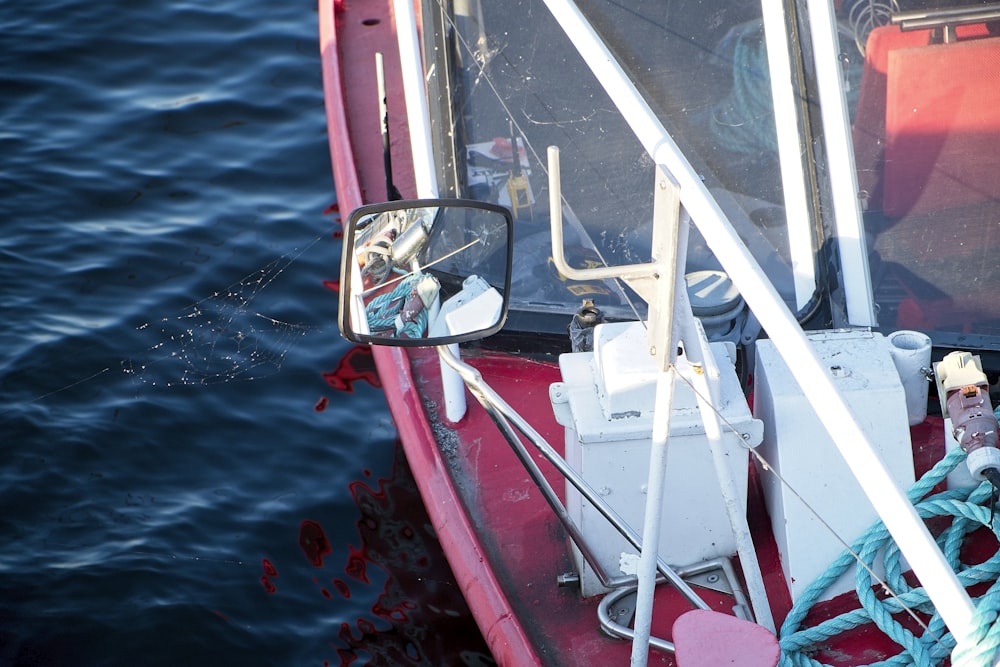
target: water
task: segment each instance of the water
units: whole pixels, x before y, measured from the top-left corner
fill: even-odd
[[[106,3],[64,1],[0,4],[2,91],[0,109],[0,314],[0,664],[489,665],[490,661],[432,534],[395,441],[396,433],[366,356],[341,340],[335,328],[336,296],[323,282],[336,279],[339,244],[323,112],[314,2]]]

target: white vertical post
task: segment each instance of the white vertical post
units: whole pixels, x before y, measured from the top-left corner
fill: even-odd
[[[840,49],[833,3],[828,0],[806,0],[819,94],[822,125],[832,193],[834,214],[849,323],[854,326],[877,327],[867,255],[868,251],[863,227],[849,118],[842,83],[844,74],[839,56]],[[781,0],[765,0],[765,3]]]
[[[394,0],[393,9],[396,26],[412,155],[416,194],[420,198],[438,198],[436,169],[431,139],[425,82],[415,14],[412,0]],[[440,369],[447,419],[454,423],[462,419],[467,409],[464,382],[455,370],[441,363]],[[456,356],[460,355],[458,345],[454,344],[451,349]]]
[[[634,632],[630,663],[631,667],[646,667],[648,658],[653,601],[656,575],[666,471],[670,416],[675,380],[675,366],[671,363],[667,369],[658,374],[654,407],[654,415],[642,537],[642,545],[637,571],[638,586],[634,622]]]
[[[417,198],[436,198],[438,194],[436,171],[428,119],[428,108],[421,52],[418,36],[416,19],[412,0],[394,0],[393,6],[408,122]]]
[[[795,104],[785,14],[782,0],[762,0],[763,22],[777,137],[782,187],[787,225],[788,239],[797,309],[804,309],[816,289],[816,267],[811,224],[805,224],[811,217],[804,172],[802,168],[802,148],[805,142],[800,130]]]

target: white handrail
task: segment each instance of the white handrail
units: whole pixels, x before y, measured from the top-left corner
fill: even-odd
[[[910,502],[898,488],[834,384],[833,379],[774,288],[689,162],[596,32],[572,0],[545,0],[545,3],[655,163],[665,165],[681,186],[681,201],[711,248],[776,346],[798,384],[809,389],[803,393],[828,432],[958,642],[963,643],[972,631],[973,604]]]

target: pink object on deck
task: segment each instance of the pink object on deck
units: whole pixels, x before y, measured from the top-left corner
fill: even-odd
[[[780,654],[780,648],[776,636],[761,626],[720,612],[697,609],[683,614],[675,621],[672,632],[677,667],[722,667],[729,665],[744,667],[776,667]]]

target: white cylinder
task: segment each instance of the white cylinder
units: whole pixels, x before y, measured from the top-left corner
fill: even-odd
[[[921,424],[926,419],[929,384],[926,374],[930,368],[931,350],[931,339],[919,331],[901,330],[889,334],[888,339],[891,355],[904,389],[909,425]]]

